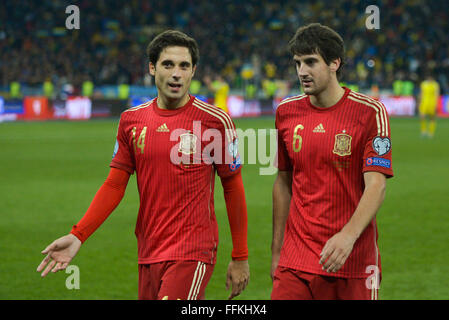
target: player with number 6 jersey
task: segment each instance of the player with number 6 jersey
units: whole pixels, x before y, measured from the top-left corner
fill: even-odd
[[[344,49],[341,37],[328,27],[316,23],[299,28],[289,45],[304,94],[284,99],[277,107],[275,125],[278,131],[278,176],[273,186],[272,299],[376,299],[381,268],[377,242],[378,234],[375,215],[384,200],[386,179],[393,176],[390,127],[387,112],[383,104],[365,95],[340,86],[337,79],[344,61]]]
[[[310,103],[310,98],[306,95],[295,96],[281,102],[278,107],[276,117],[276,126],[279,138],[278,170],[293,170],[293,194],[287,228],[292,228],[285,234],[283,250],[279,264],[285,266],[319,274],[328,275],[318,262],[321,250],[328,238],[339,231],[350,218],[355,210],[364,190],[364,182],[361,178],[364,172],[375,171],[392,177],[390,130],[388,117],[384,106],[379,102],[367,96],[345,88],[343,97],[334,105],[325,109],[317,108]],[[377,245],[377,228],[374,218],[356,243],[350,256],[342,268],[336,272],[334,276],[362,278],[366,277],[366,267],[371,265],[380,267],[380,258]]]

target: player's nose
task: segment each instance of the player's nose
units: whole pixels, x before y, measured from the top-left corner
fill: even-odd
[[[298,68],[298,75],[301,79],[306,78],[308,78],[310,75],[308,67],[303,64],[299,67]]]
[[[175,67],[173,70],[173,72],[171,76],[175,79],[180,79],[181,77],[181,69],[179,67]]]

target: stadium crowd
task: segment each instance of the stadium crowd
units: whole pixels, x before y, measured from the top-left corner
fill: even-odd
[[[97,1],[81,0],[74,3],[80,8],[80,30],[66,30],[65,23],[68,15],[65,11],[67,3],[62,1],[45,0],[41,1],[6,1],[0,7],[0,86],[8,86],[13,80],[28,85],[41,85],[46,79],[58,86],[68,82],[77,85],[89,78],[97,85],[125,83],[135,85],[143,85],[151,83],[147,70],[146,47],[152,37],[166,28],[179,29],[195,38],[199,44],[201,57],[196,79],[202,79],[207,75],[220,73],[233,89],[241,87],[243,77],[259,84],[266,78],[284,79],[294,84],[297,80],[291,58],[287,51],[287,43],[299,26],[312,22],[318,22],[330,26],[343,35],[347,48],[347,58],[343,81],[365,87],[376,84],[381,88],[391,88],[395,79],[399,77],[417,82],[421,80],[425,71],[429,69],[433,71],[442,88],[442,92],[449,92],[449,43],[445,34],[449,28],[449,1],[397,0],[371,1],[345,0],[338,1],[290,0],[275,1],[261,0],[232,1],[228,0],[195,1],[191,0],[152,1]],[[380,29],[368,30],[364,24],[368,16],[364,9],[373,4],[380,8]]]

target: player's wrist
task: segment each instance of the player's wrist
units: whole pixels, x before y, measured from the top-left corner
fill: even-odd
[[[353,227],[349,225],[347,225],[340,231],[342,232],[346,235],[353,239],[354,242],[360,237],[361,233],[358,229]]]
[[[235,261],[239,262],[244,261],[248,261],[248,256],[245,256],[241,257],[231,257],[232,261]]]
[[[68,235],[69,236],[73,238],[73,240],[78,241],[81,243],[79,244],[83,244],[83,242],[82,238],[77,232],[72,230]]]

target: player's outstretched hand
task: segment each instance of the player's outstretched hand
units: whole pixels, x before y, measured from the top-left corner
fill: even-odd
[[[248,260],[237,261],[232,259],[228,266],[226,285],[227,291],[232,285],[232,290],[230,295],[227,299],[232,299],[237,296],[245,289],[249,282],[250,274]]]
[[[56,240],[44,249],[41,253],[47,255],[40,264],[37,268],[37,272],[44,270],[40,276],[45,277],[50,271],[50,269],[53,273],[60,270],[64,270],[75,256],[79,250],[81,246],[81,241],[71,233]]]

